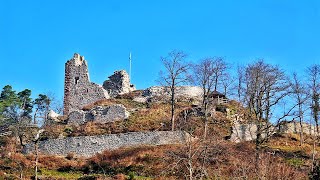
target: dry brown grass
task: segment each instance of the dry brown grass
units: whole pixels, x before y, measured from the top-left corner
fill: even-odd
[[[86,162],[85,160],[80,158],[81,159],[75,158],[77,159],[68,159],[64,157],[59,156],[47,155],[40,155],[39,158],[39,167],[45,168],[48,169],[53,169],[66,168],[73,167],[74,169],[78,169],[82,167],[85,163]]]
[[[308,171],[300,169],[287,163],[286,162],[283,157],[271,154],[267,151],[261,153],[260,168],[259,174],[257,174],[255,164],[255,153],[254,144],[248,142],[244,143],[235,144],[228,142],[211,142],[206,145],[208,151],[206,158],[206,166],[208,177],[212,179],[257,179],[258,177],[268,179],[306,179]],[[124,148],[112,151],[106,151],[91,158],[86,166],[94,167],[94,164],[98,164],[103,167],[107,167],[111,168],[113,173],[117,174],[121,173],[126,174],[130,171],[134,171],[137,175],[156,178],[157,179],[184,179],[188,173],[186,166],[188,147],[183,145],[167,145],[163,146],[146,146],[140,147]],[[202,157],[200,152],[198,158],[194,158],[193,161],[195,170],[201,165]],[[198,148],[199,143],[193,147],[194,149]]]
[[[307,179],[310,165],[310,159],[306,157],[300,157],[298,150],[305,151],[305,149],[299,149],[296,147],[298,142],[292,135],[275,137],[269,141],[268,147],[283,147],[295,146],[291,149],[282,148],[280,152],[292,152],[295,159],[291,160],[287,153],[274,153],[275,149],[266,147],[261,153],[260,166],[260,172],[256,173],[255,162],[255,147],[253,143],[247,142],[237,144],[222,140],[217,134],[212,134],[212,138],[209,138],[204,144],[194,142],[193,149],[197,149],[200,146],[207,148],[206,162],[205,166],[209,178],[214,179],[257,179],[258,177],[268,179]],[[83,172],[83,174],[90,173],[98,173],[103,178],[101,168],[103,168],[109,179],[126,179],[130,173],[141,176],[159,179],[184,179],[188,172],[186,168],[185,159],[182,158],[187,158],[188,146],[182,145],[164,145],[162,146],[146,146],[126,148],[110,151],[106,151],[86,160],[73,157],[68,159],[64,157],[41,155],[39,159],[39,167],[54,170],[65,171],[72,170]],[[17,147],[13,144],[8,143],[6,147],[2,147],[0,163],[0,173],[14,173],[17,177],[22,166],[25,175],[32,175],[35,156],[31,155],[26,156],[19,153],[8,153],[17,151]],[[202,149],[193,162],[195,167],[199,167],[202,161]],[[305,164],[297,166],[295,161],[297,157]]]
[[[107,106],[117,104],[121,104],[125,106],[125,107],[129,109],[142,107],[146,105],[143,103],[136,102],[130,99],[127,99],[123,98],[121,99],[105,99],[97,101],[91,104],[86,105],[81,109],[87,111],[95,107],[96,106]]]

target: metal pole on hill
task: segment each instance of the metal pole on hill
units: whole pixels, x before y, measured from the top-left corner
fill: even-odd
[[[130,66],[129,73],[129,77],[130,81],[132,81],[131,76],[132,60],[131,52],[130,50],[129,59]]]

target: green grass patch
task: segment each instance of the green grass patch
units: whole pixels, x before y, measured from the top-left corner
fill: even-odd
[[[46,177],[57,178],[72,179],[76,179],[81,177],[82,176],[83,176],[82,172],[72,171],[74,172],[62,172],[55,170],[41,169],[41,175],[39,176]]]
[[[292,166],[296,167],[300,167],[300,166],[304,165],[304,161],[300,158],[287,158],[286,157],[285,162]]]

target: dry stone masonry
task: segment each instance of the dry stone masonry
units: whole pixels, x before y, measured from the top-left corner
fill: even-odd
[[[132,132],[128,133],[114,134],[94,136],[89,136],[69,137],[58,139],[51,139],[39,142],[39,150],[41,153],[53,155],[60,155],[65,156],[69,153],[74,153],[79,156],[88,157],[92,156],[105,150],[111,150],[116,149],[122,147],[129,147],[145,145],[152,145],[175,144],[180,144],[185,143],[188,139],[188,134],[182,131],[154,131],[152,132]],[[34,144],[27,144],[24,149],[25,153],[30,153],[34,151]]]
[[[123,70],[117,71],[105,81],[103,86],[90,82],[87,62],[84,57],[79,55],[80,54],[75,53],[72,59],[66,62],[65,67],[65,79],[64,102],[64,115],[68,115],[68,124],[74,124],[78,125],[83,124],[89,121],[94,121],[102,123],[111,122],[118,120],[122,120],[128,118],[129,114],[125,107],[122,105],[113,105],[105,107],[96,107],[88,112],[86,111],[82,111],[82,108],[87,105],[91,104],[99,100],[108,99],[112,97],[116,97],[117,95],[122,94],[128,93],[136,89],[135,88],[134,85],[130,84],[129,75]]]
[[[71,112],[68,117],[68,124],[77,125],[81,125],[86,123],[87,122],[92,121],[100,123],[105,123],[117,121],[126,119],[129,117],[129,113],[126,109],[122,104],[113,104],[115,105],[110,105],[105,107],[103,106],[97,106],[88,111],[84,111],[80,110]]]
[[[83,56],[78,55],[80,54],[75,53],[72,59],[66,62],[65,67],[65,78],[64,101],[64,115],[67,115],[72,112],[81,109],[85,105],[95,102],[102,99],[108,99],[109,97],[108,92],[101,86],[97,84],[90,82],[89,78],[88,67],[87,63]]]
[[[109,79],[104,82],[103,84],[103,88],[107,90],[110,95],[110,96],[115,97],[122,94],[128,93],[135,90],[135,86],[130,83],[130,79],[128,74],[126,71],[122,70],[120,71],[115,71],[113,75],[108,77]]]
[[[256,138],[257,128],[256,124],[252,123],[242,123],[242,124],[236,121],[233,126],[232,129],[230,140],[234,142],[248,141],[255,140]],[[298,122],[294,121],[290,122],[285,122],[285,121],[278,127],[271,126],[268,130],[269,131],[262,132],[262,137],[266,137],[267,134],[271,135],[274,133],[286,133],[286,134],[290,133],[295,134],[299,134],[301,131],[300,125]],[[307,123],[303,123],[302,125],[303,129],[303,133],[310,135],[313,135],[315,132],[315,128],[314,126]]]
[[[196,100],[200,100],[202,96],[203,92],[201,88],[197,86],[177,86],[175,92],[175,94],[176,98],[181,99],[189,100],[191,99]],[[147,98],[148,99],[162,100],[169,99],[171,93],[169,87],[161,86],[153,86],[143,91],[143,97]]]

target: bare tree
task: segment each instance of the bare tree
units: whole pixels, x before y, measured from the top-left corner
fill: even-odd
[[[285,114],[278,117],[273,116],[273,112],[274,110],[284,98],[290,94],[289,90],[290,84],[287,77],[284,73],[279,67],[264,63],[261,59],[260,61],[250,64],[245,68],[244,82],[244,89],[245,100],[244,104],[248,107],[249,113],[249,118],[253,120],[257,127],[255,144],[256,148],[256,168],[259,173],[259,161],[260,157],[259,153],[262,144],[267,140],[270,129],[272,127],[270,123],[271,118],[273,118],[277,121],[277,125],[285,117],[289,115],[289,114],[295,106],[289,109]]]
[[[216,78],[215,79],[214,72],[215,66],[214,59],[212,58],[207,58],[200,60],[199,64],[194,64],[193,67],[193,72],[192,79],[195,84],[200,86],[203,92],[202,97],[202,105],[204,113],[204,138],[205,140],[207,134],[208,120],[208,112],[209,100],[209,96],[211,92],[214,87]]]
[[[228,73],[227,73],[222,77],[221,84],[223,89],[223,93],[225,96],[229,95],[228,91],[231,86],[232,88],[232,86],[234,83],[236,79],[233,77]]]
[[[320,65],[316,65],[316,64],[307,68],[308,77],[309,81],[309,87],[311,90],[311,98],[312,102],[311,103],[311,107],[313,118],[315,122],[316,126],[316,131],[318,135],[319,133],[319,113],[318,115],[320,108],[319,103],[320,85],[319,79],[320,77]]]
[[[306,91],[306,89],[304,85],[299,78],[298,79],[297,73],[293,73],[293,82],[291,86],[293,97],[298,106],[298,111],[296,116],[299,118],[300,130],[300,147],[303,143],[303,123],[304,113],[304,109],[303,107],[308,97]]]
[[[179,171],[178,175],[183,176],[187,179],[191,180],[196,179],[205,179],[209,177],[207,169],[209,165],[209,158],[211,149],[209,145],[213,146],[211,142],[207,142],[203,140],[198,140],[190,131],[187,137],[185,145],[181,147],[180,151],[175,152],[175,151],[168,152],[169,157],[171,157],[173,161],[162,173],[166,173],[177,170]]]
[[[218,58],[214,58],[213,63],[213,65],[214,69],[213,67],[214,83],[214,91],[217,91],[218,86],[221,79],[222,78],[226,75],[226,70],[227,72],[228,66],[226,62],[225,62],[223,58],[219,57]]]
[[[171,122],[172,132],[175,128],[175,111],[176,91],[175,91],[177,86],[187,82],[188,81],[187,72],[190,66],[189,64],[185,62],[185,59],[187,55],[182,51],[178,51],[174,50],[169,53],[167,57],[161,57],[161,61],[163,64],[165,68],[165,72],[161,71],[160,72],[160,80],[162,84],[170,89],[170,93],[171,115]]]

